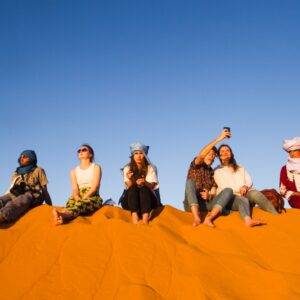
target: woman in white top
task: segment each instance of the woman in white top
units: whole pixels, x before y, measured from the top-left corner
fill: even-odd
[[[53,210],[55,224],[58,225],[62,224],[75,218],[80,215],[87,215],[92,213],[102,206],[102,200],[99,195],[99,191],[101,178],[101,169],[99,165],[94,162],[94,152],[91,146],[87,144],[83,144],[77,151],[80,162],[79,166],[72,170],[70,174],[71,179],[72,193],[71,197],[67,201],[66,207],[60,210],[56,209]]]
[[[131,153],[130,162],[123,168],[124,182],[126,187],[126,191],[121,203],[123,208],[130,210],[132,215],[132,223],[137,224],[141,217],[143,224],[148,224],[149,220],[149,214],[151,210],[159,206],[159,202],[154,191],[158,189],[159,185],[155,166],[151,164],[147,156],[149,147],[139,143],[135,143],[130,145]]]
[[[232,188],[234,194],[233,205],[234,208],[234,202],[243,201],[244,203],[248,202],[252,205],[258,204],[261,208],[274,214],[277,214],[277,212],[270,201],[260,192],[252,188],[252,180],[249,174],[243,166],[237,164],[232,150],[229,145],[224,144],[219,147],[218,151],[218,155],[221,163],[221,165],[216,168],[214,172],[214,178],[216,183],[218,187],[218,191],[227,188]],[[262,220],[251,219],[250,214],[250,206],[249,209],[241,211],[240,209],[240,213],[246,224],[252,226],[265,224]]]

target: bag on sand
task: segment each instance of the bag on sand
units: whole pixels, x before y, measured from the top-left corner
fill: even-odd
[[[282,211],[286,212],[286,210],[284,207],[284,200],[282,196],[274,189],[265,189],[260,192],[273,204],[278,213],[282,213]]]

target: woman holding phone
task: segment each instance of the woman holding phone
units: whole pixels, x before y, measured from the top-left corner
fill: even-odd
[[[193,216],[193,226],[197,226],[201,223],[200,212],[209,212],[204,220],[203,224],[214,227],[213,221],[219,216],[228,204],[231,199],[232,199],[233,195],[232,189],[228,188],[221,190],[216,194],[217,187],[214,178],[214,172],[212,165],[217,155],[217,150],[216,145],[225,139],[231,136],[230,131],[225,127],[218,137],[201,149],[198,155],[192,161],[189,168],[186,183],[185,190],[184,209],[187,211],[191,211]]]

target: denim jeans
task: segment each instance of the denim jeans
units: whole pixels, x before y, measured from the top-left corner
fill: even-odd
[[[233,197],[233,192],[231,188],[226,188],[220,192],[217,196],[212,199],[208,201],[202,199],[198,199],[195,182],[191,179],[187,179],[186,183],[185,192],[184,208],[186,211],[190,211],[190,207],[193,205],[199,205],[200,212],[201,211],[211,211],[214,206],[218,206],[222,211]]]
[[[249,200],[245,197],[240,196],[236,195],[233,195],[232,199],[230,200],[228,204],[225,208],[225,210],[234,211],[239,211],[241,218],[243,219],[248,216],[250,216],[250,207]]]
[[[250,203],[250,204],[254,206],[256,204],[262,209],[273,214],[278,214],[278,213],[271,202],[260,192],[257,190],[250,190],[246,195]]]

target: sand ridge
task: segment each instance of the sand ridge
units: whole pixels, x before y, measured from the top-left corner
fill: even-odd
[[[268,222],[267,226],[252,228],[245,227],[237,213],[233,213],[229,216],[219,218],[214,229],[201,225],[196,228],[191,226],[192,215],[166,205],[149,225],[134,225],[130,223],[130,213],[117,207],[104,207],[89,217],[80,217],[67,225],[53,226],[51,207],[44,205],[32,210],[10,227],[2,226],[0,230],[0,299],[285,299],[300,299],[300,210],[290,210],[276,217],[255,208],[254,216],[263,218]]]

